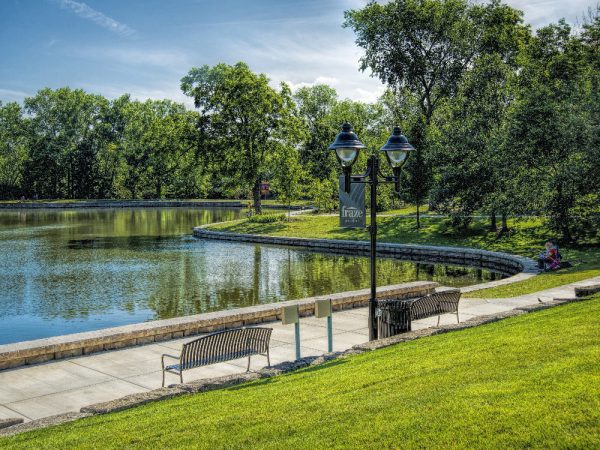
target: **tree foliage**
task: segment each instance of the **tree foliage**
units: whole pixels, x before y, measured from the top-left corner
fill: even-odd
[[[598,119],[593,110],[598,108],[589,100],[598,94],[593,92],[593,80],[598,77],[594,59],[588,59],[593,50],[585,39],[594,27],[588,27],[588,33],[582,37],[573,34],[569,25],[562,20],[558,23],[541,28],[523,53],[518,93],[511,112],[509,137],[514,158],[522,162],[526,170],[521,172],[523,184],[532,186],[533,197],[531,203],[538,203],[550,218],[550,224],[567,241],[580,238],[579,218],[574,215],[576,206],[588,201],[589,196],[598,196],[598,172],[599,164],[597,140],[594,136],[594,130],[598,131]],[[533,187],[542,186],[542,190]]]
[[[519,26],[521,19],[520,13],[496,1],[483,5],[471,3],[466,0],[395,0],[384,5],[372,2],[362,9],[347,11],[345,26],[352,28],[357,36],[356,43],[366,51],[361,60],[361,70],[369,69],[396,93],[409,93],[415,97],[419,106],[418,115],[407,133],[417,151],[407,164],[405,186],[411,198],[417,205],[417,227],[419,227],[419,206],[426,198],[432,183],[433,174],[430,162],[432,143],[430,125],[435,112],[448,99],[455,97],[462,79],[478,56],[487,53],[508,53],[505,49],[513,47],[523,31]]]
[[[0,102],[0,198],[10,198],[18,195],[21,186],[23,181],[23,168],[27,159],[27,135],[26,131],[27,123],[23,116],[22,108],[16,103],[12,102],[4,105]]]
[[[345,14],[345,26],[355,31],[357,44],[364,52],[359,68],[370,71],[388,87],[378,102],[368,103],[340,98],[334,88],[321,84],[303,87],[292,93],[285,83],[273,88],[267,75],[255,73],[245,64],[193,67],[181,81],[182,92],[194,99],[196,111],[169,100],[134,101],[128,94],[112,100],[74,88],[43,89],[22,103],[0,104],[0,198],[144,198],[181,197],[246,198],[251,193],[256,211],[261,210],[260,185],[270,181],[272,194],[288,204],[299,198],[311,199],[320,210],[332,210],[337,206],[339,164],[329,147],[344,122],[349,122],[366,146],[355,163],[354,173],[364,170],[368,156],[382,147],[394,126],[399,125],[416,149],[402,172],[401,199],[449,214],[454,227],[466,229],[475,214],[489,214],[493,229],[499,214],[505,232],[508,215],[536,214],[545,216],[558,236],[566,240],[592,240],[600,238],[600,28],[599,9],[591,10],[575,31],[564,21],[538,29],[534,35],[523,21],[521,12],[496,0],[483,3],[464,0],[395,0],[382,4],[373,2]],[[382,186],[378,199],[378,210],[393,207],[396,196],[389,186]]]
[[[221,163],[219,168],[252,192],[255,211],[261,213],[260,184],[267,174],[267,156],[277,148],[282,141],[291,146],[298,142],[301,136],[300,124],[289,88],[284,83],[278,91],[272,88],[267,77],[263,74],[254,74],[246,64],[240,62],[234,65],[219,64],[213,67],[206,66],[191,69],[182,80],[181,86],[184,93],[194,98],[195,106],[200,110],[200,114],[209,121],[217,142],[213,150],[217,152]]]

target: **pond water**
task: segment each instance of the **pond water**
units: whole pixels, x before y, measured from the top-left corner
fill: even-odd
[[[113,209],[23,210],[0,211],[0,344],[40,338],[146,321],[300,298],[369,287],[369,267],[367,258],[321,253],[303,249],[195,239],[191,236],[192,226],[238,218],[243,212],[230,208],[191,209],[183,208],[125,208]],[[383,285],[416,280],[435,280],[445,285],[463,286],[491,279],[495,274],[470,268],[382,259],[378,262],[378,284]]]

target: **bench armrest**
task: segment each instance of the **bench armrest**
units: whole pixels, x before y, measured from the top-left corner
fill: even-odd
[[[162,354],[161,359],[162,368],[164,369],[165,365],[164,366],[164,361],[165,357],[171,358],[175,360],[180,360],[180,356],[175,356],[167,354]]]

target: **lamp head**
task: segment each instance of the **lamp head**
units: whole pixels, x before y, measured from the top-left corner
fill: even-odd
[[[392,134],[384,146],[379,150],[385,153],[388,161],[392,168],[396,169],[402,167],[406,161],[410,152],[414,151],[415,149],[408,141],[406,137],[401,132],[400,127],[395,127]]]
[[[358,156],[360,149],[365,148],[365,146],[358,138],[356,134],[352,130],[350,123],[344,123],[341,132],[337,135],[335,140],[328,148],[331,150],[335,150],[337,157],[343,167],[351,167],[356,160]]]

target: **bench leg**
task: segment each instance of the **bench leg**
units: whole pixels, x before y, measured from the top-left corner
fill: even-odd
[[[162,387],[165,387],[165,372],[163,369],[162,376]],[[183,381],[182,372],[180,372],[180,381],[182,385],[183,383]]]
[[[457,319],[457,323],[460,323],[459,314],[458,309],[456,312]]]
[[[248,359],[247,371],[245,372],[249,372],[250,370],[251,361],[251,357],[249,354]]]
[[[440,322],[441,315],[438,315],[437,325],[435,326],[439,326]]]
[[[269,348],[267,348],[267,354],[268,366],[266,367],[270,368],[271,367],[270,360]]]

